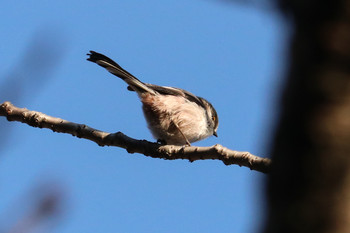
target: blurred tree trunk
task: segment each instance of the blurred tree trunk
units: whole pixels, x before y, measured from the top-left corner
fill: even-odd
[[[265,233],[312,232],[325,233],[350,232],[350,0],[277,0],[283,13],[293,23],[294,31],[291,42],[288,78],[281,106],[282,110],[275,138],[273,150],[273,166],[267,183],[268,211],[267,222],[264,229]]]

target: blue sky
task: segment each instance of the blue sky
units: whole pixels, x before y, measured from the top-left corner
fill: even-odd
[[[125,83],[94,64],[86,61],[86,54],[90,49],[106,54],[144,82],[183,88],[207,99],[214,105],[219,115],[219,136],[193,144],[199,146],[208,146],[219,143],[231,149],[250,152],[265,157],[269,155],[269,144],[278,112],[277,107],[282,75],[284,70],[286,27],[276,13],[247,6],[212,0],[171,0],[57,1],[53,2],[38,0],[34,1],[8,1],[2,3],[0,58],[1,65],[0,102],[9,101],[20,107],[24,107],[109,132],[121,131],[132,138],[153,140],[143,118],[140,102],[134,92],[127,92]],[[62,193],[62,215],[50,232],[131,232],[202,232],[256,232],[264,217],[264,175],[244,167],[226,166],[220,161],[170,161],[148,158],[138,154],[129,154],[122,149],[113,147],[99,147],[95,143],[65,134],[54,133],[46,129],[33,128],[23,124],[0,119],[2,142],[0,152],[0,186],[2,191],[0,202],[0,228],[5,229],[26,214],[26,206],[33,202],[32,192],[41,192],[43,184]]]

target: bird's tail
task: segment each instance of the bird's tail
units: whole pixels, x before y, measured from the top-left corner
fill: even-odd
[[[131,89],[139,93],[148,92],[155,94],[156,93],[153,89],[149,88],[146,84],[142,82],[134,76],[125,70],[119,65],[111,59],[104,55],[96,52],[94,51],[90,51],[90,54],[86,54],[90,57],[87,60],[95,63],[103,67],[111,73],[115,75],[123,80],[129,85]]]

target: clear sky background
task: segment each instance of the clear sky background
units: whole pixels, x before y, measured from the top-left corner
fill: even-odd
[[[20,107],[24,107],[109,132],[120,131],[133,138],[153,140],[144,120],[140,103],[135,93],[126,91],[126,84],[100,67],[87,61],[86,53],[91,49],[105,54],[144,82],[183,88],[207,99],[215,106],[220,120],[218,138],[213,137],[194,144],[198,146],[209,146],[219,143],[231,149],[250,152],[263,157],[269,157],[269,146],[278,111],[277,107],[286,54],[285,41],[287,32],[286,27],[276,13],[257,7],[230,3],[218,0],[142,0],[58,1],[6,1],[1,3],[0,52],[0,102],[9,101]],[[234,232],[245,233],[256,232],[264,218],[264,174],[234,165],[226,166],[221,161],[168,161],[150,158],[137,154],[128,154],[125,150],[114,147],[99,147],[95,143],[65,134],[54,133],[46,129],[33,128],[17,122],[9,122],[0,118],[0,190],[0,231],[25,219],[39,195],[56,191],[61,198],[60,216],[40,225],[43,229],[63,233],[121,232],[125,233],[148,232],[187,233]]]

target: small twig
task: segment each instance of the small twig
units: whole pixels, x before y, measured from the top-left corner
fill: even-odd
[[[25,108],[20,108],[16,107],[9,102],[5,102],[0,105],[0,116],[6,116],[8,121],[18,121],[34,127],[47,128],[55,132],[66,133],[70,134],[79,138],[84,138],[95,142],[101,146],[114,146],[124,148],[130,153],[140,153],[153,158],[160,158],[168,160],[183,159],[191,161],[212,159],[213,160],[220,160],[227,165],[236,164],[240,166],[244,166],[254,170],[266,173],[269,172],[271,165],[271,160],[267,158],[263,158],[253,155],[248,152],[233,151],[218,144],[210,147],[179,146],[169,145],[162,145],[144,140],[137,140],[129,137],[120,132],[114,133],[109,133],[98,130],[85,125],[71,122],[35,111],[31,111]]]

